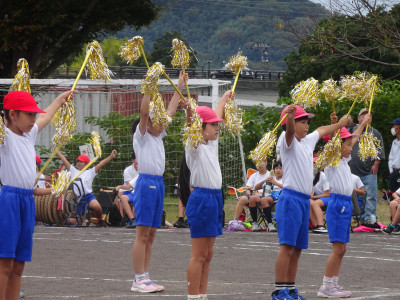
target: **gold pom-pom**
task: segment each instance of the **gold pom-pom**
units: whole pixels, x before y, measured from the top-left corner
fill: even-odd
[[[322,170],[327,166],[336,167],[340,165],[342,143],[339,132],[337,132],[332,139],[328,141],[319,155],[317,160],[315,163],[315,168],[321,171]]]
[[[365,132],[367,133],[363,133],[360,137],[359,144],[359,150],[358,154],[360,159],[364,162],[368,159],[373,160],[378,160],[379,150],[377,149],[381,149],[380,142],[380,140],[374,137],[372,133],[373,132]]]
[[[141,91],[142,93],[147,95],[154,96],[158,93],[158,81],[160,76],[164,71],[164,65],[158,62],[155,63],[155,64],[151,66],[147,72],[145,79],[142,84]]]
[[[68,143],[72,137],[72,134],[76,126],[75,109],[75,104],[71,101],[66,101],[57,111],[53,117],[51,123],[55,128],[55,133],[52,139],[52,147],[56,147],[59,145],[64,145]]]
[[[13,84],[11,87],[11,90],[20,91],[25,91],[31,94],[30,83],[29,66],[27,61],[23,58],[20,58],[17,63],[17,69],[18,71],[14,79]]]
[[[312,77],[308,79],[299,83],[294,87],[290,93],[292,99],[294,103],[301,106],[305,108],[310,107],[316,107],[319,103],[319,97],[318,99],[319,93],[318,81]]]
[[[185,124],[183,135],[183,143],[185,147],[192,148],[197,148],[199,144],[204,144],[205,142],[202,133],[202,121],[199,114],[197,113],[196,109],[197,105],[194,99],[193,98],[189,98],[188,100],[190,104],[191,108],[191,113],[192,113],[190,126],[187,125],[189,124]]]
[[[102,50],[99,43],[97,41],[93,41],[87,45],[86,53],[90,53],[86,66],[86,70],[89,72],[91,79],[101,79],[105,81],[110,80],[113,73],[109,70],[107,65],[103,56]]]
[[[125,60],[126,60],[128,64],[132,64],[135,61],[140,58],[141,54],[141,49],[143,48],[144,42],[142,37],[140,36],[135,36],[126,43],[125,45],[121,46],[120,51],[118,54]]]
[[[237,106],[236,101],[232,98],[225,106],[225,111],[224,111],[226,123],[224,125],[232,135],[236,136],[240,134],[242,132],[243,128],[243,120],[242,122],[243,111]]]
[[[164,101],[162,97],[158,92],[152,99],[150,103],[150,118],[153,126],[157,128],[158,127],[166,127],[172,122],[172,118],[170,117],[165,109]]]
[[[189,52],[184,42],[178,39],[173,39],[172,42],[173,49],[172,50],[173,54],[173,58],[171,62],[172,67],[178,67],[182,69],[187,69],[189,66],[189,61],[190,59]]]
[[[256,147],[252,150],[250,152],[249,158],[253,160],[255,163],[257,167],[263,162],[265,158],[272,154],[277,138],[276,132],[275,131],[271,131],[266,133],[258,143]]]
[[[69,172],[65,170],[61,170],[58,174],[58,179],[53,173],[52,178],[52,183],[51,187],[52,195],[54,195],[57,197],[59,197],[64,194],[68,187],[70,179],[70,172]]]
[[[236,55],[231,57],[229,61],[226,65],[225,67],[230,70],[236,74],[237,73],[242,69],[246,68],[248,64],[247,61],[247,57],[242,55],[242,53],[240,52]]]
[[[5,130],[5,123],[4,125],[3,120],[1,116],[0,118],[0,145],[4,143],[5,142],[5,138],[7,134],[7,132]]]
[[[101,157],[102,153],[100,142],[100,138],[99,134],[95,131],[92,131],[91,135],[90,142],[93,148],[96,159],[97,158]]]
[[[367,103],[371,97],[371,93],[372,85],[377,77],[369,74],[365,72],[361,72],[351,76],[347,75],[341,77],[340,84],[344,93],[344,97],[359,102],[363,102]]]
[[[320,94],[322,94],[327,102],[332,102],[341,97],[342,93],[336,81],[331,78],[330,79],[323,81],[322,86],[320,90]]]

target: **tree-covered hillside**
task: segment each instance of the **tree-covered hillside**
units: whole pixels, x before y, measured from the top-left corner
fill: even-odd
[[[136,35],[142,35],[145,41],[145,50],[150,52],[155,40],[167,32],[180,32],[182,39],[187,41],[197,53],[198,66],[207,66],[207,61],[211,61],[211,68],[217,68],[222,67],[226,61],[240,49],[248,58],[250,68],[262,69],[266,65],[262,61],[263,49],[254,45],[266,44],[270,47],[267,50],[268,56],[264,55],[263,59],[269,59],[268,68],[272,70],[287,69],[283,58],[298,47],[298,41],[289,31],[286,24],[287,19],[293,26],[306,26],[308,17],[315,19],[327,16],[327,11],[320,5],[307,0],[177,0],[171,1],[159,0],[154,2],[158,4],[168,5],[159,20],[152,22],[148,28],[138,31],[128,28],[117,34],[117,38],[130,38]]]

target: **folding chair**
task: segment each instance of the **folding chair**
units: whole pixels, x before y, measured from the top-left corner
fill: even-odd
[[[80,223],[81,225],[90,226],[90,215],[88,218],[88,205],[87,201],[82,198],[85,196],[84,191],[83,183],[81,178],[77,178],[72,184],[72,190],[74,194],[73,198],[69,200],[69,204],[70,212],[67,221],[67,223],[69,226],[71,217],[76,219],[76,224],[72,225],[72,227],[77,227]]]
[[[228,190],[228,195],[236,196],[235,197],[238,202],[239,200],[242,195],[242,194],[246,189],[246,187],[245,186],[238,188],[236,188],[232,186],[227,186]],[[248,222],[251,218],[249,208],[247,204],[245,207],[244,205],[243,211],[239,219],[240,220],[244,222]],[[250,168],[248,169],[247,170],[247,180],[253,174],[257,172],[257,170]]]
[[[267,225],[268,223],[265,215],[262,208],[261,207],[261,203],[258,203],[257,205],[258,215],[258,219],[257,221],[264,229],[268,227]],[[277,202],[277,200],[274,200],[270,205],[271,208],[272,220],[273,225],[276,227],[276,220],[273,214],[273,213],[275,210],[275,206]],[[262,196],[265,197],[270,196],[270,192],[269,194],[266,190],[266,186],[265,185],[263,189]]]

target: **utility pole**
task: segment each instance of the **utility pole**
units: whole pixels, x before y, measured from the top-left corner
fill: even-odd
[[[271,47],[265,43],[256,43],[251,46],[252,51],[253,50],[258,50],[260,53],[261,61],[263,64],[266,71],[268,63],[269,62],[268,57],[268,53],[267,49]]]

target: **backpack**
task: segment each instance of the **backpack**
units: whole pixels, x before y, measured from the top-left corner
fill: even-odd
[[[114,204],[113,204],[109,211],[107,215],[106,220],[110,225],[111,226],[121,226],[122,221],[123,219],[121,215],[118,207]]]

